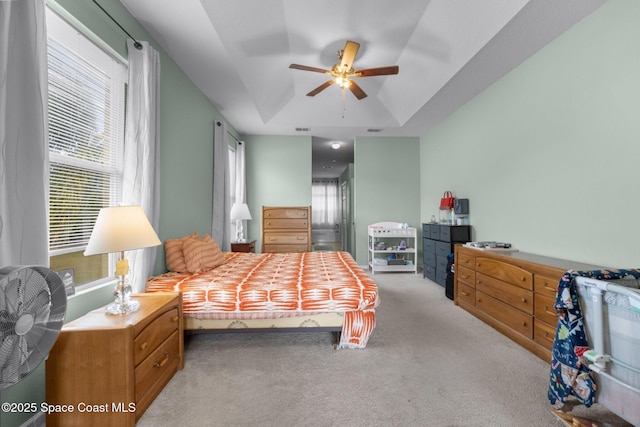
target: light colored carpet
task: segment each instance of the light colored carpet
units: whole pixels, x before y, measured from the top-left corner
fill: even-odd
[[[445,297],[443,288],[419,275],[401,273],[372,276],[379,286],[381,303],[377,311],[377,326],[364,350],[333,350],[330,333],[283,333],[194,335],[188,339],[185,354],[185,369],[177,373],[140,420],[137,426],[336,426],[563,426],[552,414],[547,398],[548,364],[458,307]],[[627,424],[598,405],[589,409],[578,406],[573,412],[623,426]]]

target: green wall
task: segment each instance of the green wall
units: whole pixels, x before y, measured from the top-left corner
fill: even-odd
[[[354,160],[355,165],[354,182],[355,254],[358,265],[365,266],[368,262],[367,248],[368,242],[368,225],[382,221],[392,221],[406,223],[413,227],[420,228],[420,140],[416,138],[359,137],[355,139]]]
[[[256,239],[256,250],[260,253],[261,245],[261,206],[311,206],[311,166],[312,156],[310,136],[260,136],[246,135],[241,138],[246,142],[245,148],[247,185],[247,202],[253,219],[247,223],[247,239]]]
[[[475,240],[497,240],[510,242],[519,250],[612,267],[637,267],[639,263],[636,248],[640,225],[635,216],[639,209],[640,155],[640,25],[640,2],[629,0],[616,0],[608,2],[463,107],[421,138],[421,221],[428,221],[436,211],[443,190],[454,190],[457,196],[470,198],[470,215]]]
[[[215,121],[226,121],[217,110],[118,1],[101,1],[101,5],[131,34],[138,39],[150,42],[160,53],[161,69],[160,121],[161,155],[161,177],[160,224],[158,233],[161,240],[181,236],[196,231],[202,234],[210,233],[212,204],[213,128]],[[58,4],[120,55],[126,58],[126,35],[90,0],[58,0]],[[45,371],[43,363],[22,382],[0,392],[0,402],[39,402],[45,401]],[[69,302],[66,320],[71,320],[93,309],[109,303],[112,298],[112,283],[72,297]],[[0,413],[0,426],[7,427],[17,426],[29,419],[29,414]],[[164,253],[159,246],[155,273],[165,272]],[[235,130],[228,125],[229,132],[236,134]]]

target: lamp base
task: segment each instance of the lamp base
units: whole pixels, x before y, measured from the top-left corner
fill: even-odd
[[[140,306],[139,302],[130,298],[132,292],[132,288],[126,282],[124,275],[120,275],[114,290],[114,296],[115,298],[113,303],[106,307],[106,313],[119,315],[126,314],[137,311]]]
[[[106,311],[107,314],[125,314],[137,311],[140,307],[140,303],[135,300],[130,300],[127,302],[121,302],[117,301],[107,306]]]

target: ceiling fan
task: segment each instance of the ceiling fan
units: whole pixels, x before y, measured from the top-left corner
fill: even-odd
[[[354,69],[353,63],[360,46],[357,42],[347,40],[344,49],[337,52],[338,58],[341,60],[333,66],[331,70],[295,64],[291,64],[288,68],[316,72],[331,75],[332,79],[327,81],[307,94],[307,96],[314,96],[333,84],[337,84],[343,89],[347,88],[360,100],[368,96],[357,83],[351,79],[363,77],[398,74],[400,68],[396,65],[358,70]]]

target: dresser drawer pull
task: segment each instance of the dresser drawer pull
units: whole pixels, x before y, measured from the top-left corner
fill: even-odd
[[[171,318],[171,322],[175,323],[179,321],[179,316],[175,316]]]
[[[268,240],[272,241],[276,241],[277,239],[277,237],[272,237]]]
[[[543,308],[543,311],[548,314],[556,316],[558,314],[554,311],[549,310],[547,305],[546,304]]]
[[[524,321],[522,321],[521,324],[521,326],[527,326],[527,323]]]
[[[527,303],[527,299],[525,298],[521,298],[522,303]]]
[[[140,345],[140,350],[144,350],[149,346],[148,342],[145,342]]]
[[[298,235],[297,240],[305,240],[306,237],[300,236],[299,237]]]
[[[464,296],[470,296],[470,293],[463,291],[459,292]]]
[[[154,363],[153,367],[160,368],[162,367],[168,362],[169,358],[169,353],[167,352],[165,352],[164,357],[162,360],[162,361]]]

